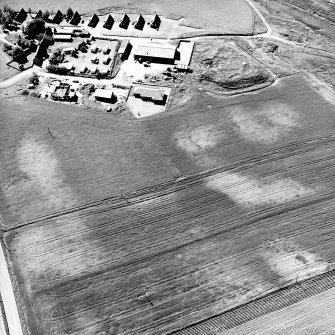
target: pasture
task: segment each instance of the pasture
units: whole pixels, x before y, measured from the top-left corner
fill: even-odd
[[[33,10],[45,9],[65,11],[68,7],[72,7],[73,10],[77,10],[80,14],[86,13],[90,13],[99,9],[107,7],[114,8],[121,12],[128,9],[136,9],[144,14],[151,14],[156,12],[160,15],[176,18],[183,17],[187,19],[185,25],[208,30],[214,30],[229,33],[251,33],[253,29],[253,13],[251,9],[244,0],[226,0],[216,1],[218,0],[201,1],[187,0],[182,2],[178,1],[162,0],[147,0],[134,3],[130,3],[124,0],[120,1],[112,0],[98,0],[93,2],[85,1],[50,1],[35,1],[13,0],[10,5],[14,8],[19,10],[22,6],[27,9],[29,7]],[[4,5],[4,0],[0,0],[0,4]]]

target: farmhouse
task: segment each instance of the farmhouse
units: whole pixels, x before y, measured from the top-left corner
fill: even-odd
[[[72,37],[69,33],[69,35],[65,35],[55,34],[53,36],[54,41],[57,42],[72,42]]]
[[[80,23],[81,18],[80,14],[76,11],[73,15],[70,21],[70,24],[77,25]]]
[[[156,45],[158,46],[146,45],[139,45],[135,51],[134,54],[134,58],[141,61],[149,61],[157,63],[162,63],[173,64],[176,56],[176,47],[172,46],[164,46]]]
[[[110,29],[111,29],[114,23],[114,18],[109,14],[105,22],[104,23],[103,28]]]
[[[93,28],[97,26],[95,25],[97,25],[99,21],[99,16],[98,18],[97,14],[94,13],[91,18],[88,24],[89,27],[93,27]]]
[[[140,14],[135,23],[135,26],[134,26],[136,29],[143,30],[144,24],[145,26],[145,21],[144,17]]]
[[[161,23],[161,19],[160,18],[156,13],[154,18],[150,23],[150,27],[158,30],[160,26]]]
[[[27,15],[26,11],[22,8],[21,9],[15,17],[15,21],[22,23],[24,22],[22,21],[25,21],[27,17]]]
[[[52,22],[57,24],[61,23],[63,19],[63,15],[61,11],[59,9],[56,14],[54,16],[52,20]]]
[[[167,97],[165,90],[161,89],[156,89],[141,87],[136,87],[133,92],[133,94],[136,98],[140,98],[144,101],[151,101],[155,103],[156,104],[160,104],[164,105],[166,101]]]
[[[97,89],[95,92],[95,99],[99,101],[112,103],[116,102],[117,98],[114,94],[112,90],[101,89]]]
[[[128,58],[131,50],[132,46],[129,39],[126,39],[122,40],[122,41],[118,51],[118,54],[122,61]]]
[[[122,28],[127,29],[130,23],[130,19],[128,15],[125,13],[122,18],[119,24],[119,27]]]

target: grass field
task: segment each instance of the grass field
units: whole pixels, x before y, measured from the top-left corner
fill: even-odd
[[[160,15],[164,15],[178,17],[184,17],[188,19],[191,26],[204,27],[210,30],[221,30],[228,33],[248,33],[252,32],[253,20],[253,15],[251,10],[244,0],[210,0],[205,2],[201,1],[187,0],[182,2],[178,1],[162,0],[147,0],[134,3],[128,1],[104,0],[100,0],[92,2],[86,1],[79,1],[75,2],[67,1],[34,1],[14,0],[9,4],[14,8],[19,9],[22,7],[26,8],[30,7],[32,10],[47,9],[45,8],[65,11],[69,6],[81,13],[85,13],[106,7],[114,7],[121,12],[125,8],[138,8],[143,14],[156,12]],[[4,4],[4,0],[0,0],[0,4]]]
[[[11,77],[20,72],[20,71],[15,69],[15,68],[7,66],[7,62],[11,60],[9,56],[2,50],[3,44],[4,43],[0,43],[0,49],[1,47],[0,54],[0,69],[1,67],[0,76],[0,80],[6,80],[6,79]]]
[[[120,189],[124,191],[162,182],[173,178],[177,171],[161,153],[159,148],[151,138],[144,125],[133,120],[93,110],[88,112],[84,109],[35,99],[29,100],[22,104],[4,100],[0,102],[0,120],[1,128],[0,135],[2,168],[0,183],[2,192],[1,211],[7,223],[21,221],[106,197],[120,194]],[[49,135],[48,128],[53,136]]]
[[[172,179],[173,175],[203,174],[151,189],[152,193],[132,197],[132,192],[125,193],[128,200],[118,197],[89,208],[67,214],[44,219],[6,233],[5,240],[10,251],[8,259],[18,284],[20,296],[25,307],[25,318],[31,334],[165,334],[216,314],[270,291],[328,270],[334,263],[334,149],[335,137],[333,133],[335,118],[333,106],[316,93],[302,77],[294,76],[282,80],[274,86],[256,93],[230,98],[220,98],[205,93],[186,108],[139,120],[129,120],[101,113],[93,114],[79,109],[50,105],[37,100],[33,107],[4,103],[1,124],[2,159],[7,165],[1,181],[7,218],[21,220],[108,196],[113,191],[118,195],[120,187],[129,190]],[[55,139],[48,134],[48,125]]]

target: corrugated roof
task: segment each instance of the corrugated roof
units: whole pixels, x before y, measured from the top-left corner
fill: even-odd
[[[136,56],[143,57],[163,58],[168,59],[174,59],[176,51],[176,47],[154,46],[139,45],[135,51],[134,53]]]
[[[111,90],[101,89],[97,89],[95,92],[95,97],[103,98],[107,99],[111,99],[113,95],[113,91]]]
[[[59,40],[71,40],[72,38],[72,36],[70,35],[62,35],[54,34],[53,39],[56,40],[56,39]]]
[[[140,94],[140,95],[146,91],[147,91],[147,88],[140,87],[136,87],[133,92],[135,94]]]

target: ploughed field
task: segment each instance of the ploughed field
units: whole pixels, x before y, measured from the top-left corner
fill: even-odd
[[[69,7],[77,11],[81,14],[88,13],[104,8],[110,8],[112,12],[122,12],[132,10],[136,10],[144,14],[158,13],[158,15],[179,18],[187,18],[185,24],[195,27],[204,28],[210,31],[214,31],[231,34],[250,34],[253,30],[254,19],[252,10],[244,0],[215,0],[201,1],[187,0],[183,1],[175,0],[143,0],[135,2],[111,0],[83,1],[40,1],[35,1],[13,0],[10,4],[14,9],[19,10],[23,7],[27,10],[29,7],[34,11],[47,9],[56,11],[59,9],[64,12]],[[4,4],[5,0],[0,0],[0,4]]]
[[[18,287],[18,297],[24,305],[25,319],[31,334],[165,334],[206,318],[295,281],[327,271],[334,262],[334,143],[334,106],[313,90],[301,75],[282,79],[273,86],[256,93],[225,98],[203,92],[185,107],[141,120],[132,120],[119,116],[30,99],[21,104],[3,100],[1,110],[1,156],[4,168],[1,173],[1,209],[8,229],[20,222],[113,196],[83,209],[45,217],[5,233],[5,242],[10,251],[7,256]]]
[[[326,271],[334,261],[334,237],[333,220],[335,212],[334,199],[334,137],[289,149],[215,173],[180,181],[168,187],[162,187],[155,192],[132,198],[112,200],[91,208],[44,220],[5,233],[5,241],[10,250],[9,259],[18,284],[21,299],[25,307],[27,324],[31,334],[165,334],[221,312],[236,305],[292,282]]]

